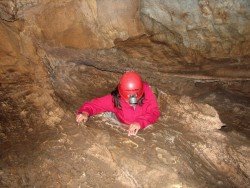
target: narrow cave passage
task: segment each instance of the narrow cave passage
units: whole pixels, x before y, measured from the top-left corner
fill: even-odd
[[[142,1],[81,1],[71,0],[56,2],[50,0],[42,2],[34,0],[30,1],[1,1],[0,6],[0,62],[0,187],[11,187],[35,186],[40,187],[166,187],[248,187],[250,183],[249,179],[250,167],[250,131],[249,127],[250,117],[250,100],[249,41],[249,5],[246,0],[239,3],[232,1],[188,1],[182,4],[178,2],[141,0]],[[126,129],[104,113],[89,118],[85,125],[78,126],[75,120],[75,112],[84,102],[108,94],[116,87],[120,77],[126,70],[135,70],[151,85],[158,102],[161,114],[159,119],[154,125],[139,131],[137,135],[128,137]]]

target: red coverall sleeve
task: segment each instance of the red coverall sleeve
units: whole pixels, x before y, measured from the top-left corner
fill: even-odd
[[[90,116],[95,115],[100,113],[110,111],[108,112],[113,112],[114,110],[113,98],[111,94],[98,98],[93,99],[90,101],[88,101],[84,103],[83,104],[78,110],[77,113],[79,114],[83,112],[87,112],[89,115]]]
[[[146,90],[148,91],[144,94],[148,96],[146,96],[144,101],[146,102],[142,105],[146,105],[143,108],[145,109],[144,114],[141,115],[136,118],[135,122],[139,123],[142,129],[146,127],[151,124],[155,123],[158,119],[160,115],[159,106],[158,108],[157,100],[151,89],[148,87]]]

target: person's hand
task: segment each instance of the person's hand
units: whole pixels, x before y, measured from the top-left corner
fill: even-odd
[[[136,135],[140,128],[140,125],[138,123],[134,123],[132,124],[131,124],[128,130],[128,136],[135,135]]]
[[[76,122],[79,124],[83,122],[84,124],[88,119],[88,113],[84,112],[82,112],[82,113],[77,115],[76,118]]]

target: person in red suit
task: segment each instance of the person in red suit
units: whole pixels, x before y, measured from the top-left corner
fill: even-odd
[[[112,112],[120,122],[128,126],[128,136],[132,135],[136,135],[139,130],[144,128],[154,123],[159,119],[160,113],[156,98],[149,84],[143,81],[138,73],[134,71],[129,71],[124,73],[120,79],[119,83],[115,90],[109,94],[99,98],[96,98],[90,101],[85,102],[77,111],[76,119],[77,123],[86,122],[90,116],[105,112]]]

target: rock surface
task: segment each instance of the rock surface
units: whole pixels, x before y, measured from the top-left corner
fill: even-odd
[[[184,2],[156,0],[127,1],[65,0],[58,2],[51,0],[21,0],[13,1],[1,0],[0,5],[0,127],[0,187],[56,187],[60,186],[79,187],[165,187],[249,187],[250,163],[249,121],[250,113],[249,98],[250,94],[249,53],[249,1],[207,1],[189,0]],[[131,69],[137,70],[147,82],[152,85],[159,102],[162,114],[160,120],[153,126],[140,132],[136,137],[128,137],[125,128],[103,114],[92,118],[82,127],[76,125],[74,112],[84,101],[109,93],[116,85],[122,73]]]
[[[36,35],[36,38],[51,45],[60,46],[65,46],[75,48],[106,48],[114,46],[114,40],[116,39],[125,40],[131,37],[139,35],[142,30],[142,25],[139,20],[139,14],[138,10],[139,6],[138,1],[107,1],[109,0],[102,1],[66,0],[58,2],[46,0],[48,1],[40,1],[27,11],[27,8],[21,8],[18,15],[19,19],[24,20],[25,28]]]
[[[210,1],[204,0],[188,0],[183,3],[179,1],[174,1],[158,0],[154,1],[146,0],[141,0],[141,16],[145,27],[152,36],[153,40],[165,43],[177,51],[179,51],[186,56],[203,56],[207,58],[218,59],[228,57],[241,57],[239,56],[249,55],[250,35],[250,27],[250,8],[249,1],[245,0],[241,1],[236,1],[232,0],[226,1],[218,1],[214,0]],[[196,59],[192,58],[190,62],[194,61]]]

